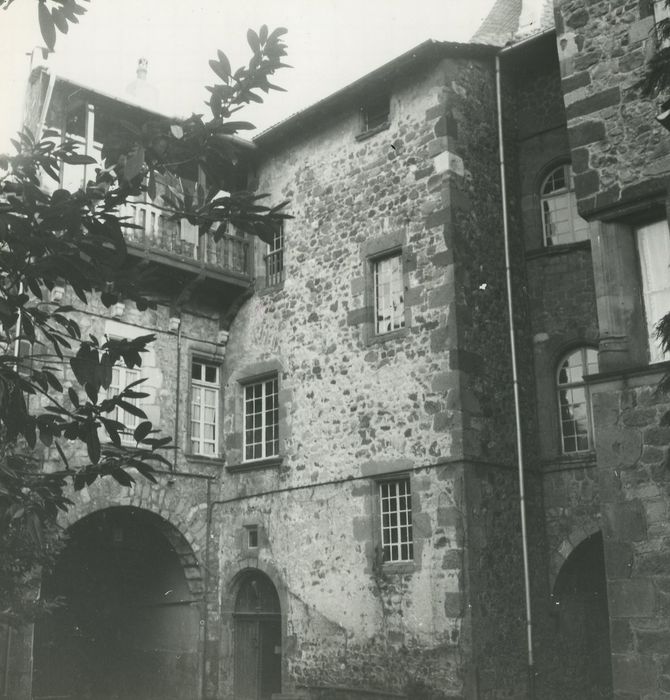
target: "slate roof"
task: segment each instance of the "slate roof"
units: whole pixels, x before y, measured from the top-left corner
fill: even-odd
[[[489,13],[471,39],[473,43],[493,45],[501,47],[554,28],[553,0],[495,0]],[[519,23],[523,4],[530,1],[538,4],[539,23],[524,31],[520,31]]]

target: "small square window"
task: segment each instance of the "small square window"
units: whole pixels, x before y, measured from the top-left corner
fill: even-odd
[[[247,545],[249,549],[254,549],[258,548],[258,544],[259,540],[258,535],[258,528],[255,526],[251,526],[247,528]]]
[[[375,333],[379,335],[402,329],[405,325],[404,288],[402,254],[398,252],[390,256],[373,261],[374,289]]]
[[[363,131],[365,132],[374,130],[382,127],[388,124],[390,112],[390,103],[388,95],[380,95],[369,100],[362,108],[363,116]]]
[[[272,458],[279,455],[279,414],[278,391],[278,379],[276,376],[244,386],[244,444],[243,449],[244,461],[249,461]]]
[[[379,487],[381,526],[381,538],[383,558],[383,562],[405,562],[413,560],[412,508],[411,503],[410,478],[406,477],[398,480],[380,482]]]

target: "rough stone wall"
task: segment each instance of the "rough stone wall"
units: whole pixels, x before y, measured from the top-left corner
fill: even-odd
[[[216,480],[220,475],[221,460],[203,459],[189,454],[188,433],[190,361],[193,356],[217,361],[221,350],[214,341],[219,326],[219,312],[214,308],[183,309],[181,315],[180,351],[177,350],[177,332],[168,330],[169,307],[159,303],[156,309],[140,312],[129,303],[120,317],[112,318],[110,309],[104,307],[97,297],[92,296],[86,311],[75,315],[83,336],[93,334],[103,343],[105,334],[129,338],[154,332],[156,339],[143,356],[141,376],[148,380],[141,387],[150,395],[140,402],[148,417],[163,434],[172,436],[178,449],[166,455],[176,471],[195,475],[162,475],[155,486],[137,474],[134,486],[123,487],[108,477],[70,495],[73,505],[63,517],[61,523],[65,528],[88,514],[113,506],[134,506],[158,515],[166,524],[165,535],[180,557],[187,582],[194,598],[202,600],[200,612],[203,630],[207,630],[208,646],[199,645],[199,655],[207,655],[206,688],[215,697],[217,664],[211,660],[217,656],[220,633],[220,619],[217,595],[217,581],[205,576],[218,573],[217,548],[207,546],[207,482]],[[63,440],[60,444],[73,467],[86,459],[78,444]],[[53,469],[59,462],[54,446],[45,450],[45,469]],[[75,382],[66,358],[62,366],[62,383],[66,390]],[[73,294],[67,289],[62,303],[79,304]],[[178,430],[175,424],[179,401]]]
[[[381,564],[378,554],[378,513],[375,508],[376,486],[367,479],[291,491],[222,505],[218,516],[224,587],[224,630],[221,683],[224,698],[233,694],[234,621],[230,613],[235,594],[225,592],[225,584],[246,568],[260,569],[269,575],[279,591],[283,620],[285,673],[292,688],[315,690],[320,687],[345,687],[402,692],[419,680],[451,697],[458,695],[462,680],[459,659],[462,607],[459,587],[462,552],[462,533],[459,510],[462,499],[460,469],[447,467],[416,473],[412,478],[412,499],[415,545],[415,563],[406,565]],[[251,554],[244,544],[244,525],[255,524],[261,532],[259,549]],[[248,492],[259,491],[248,479]]]
[[[360,124],[357,104],[314,133],[265,156],[258,189],[291,200],[293,219],[285,225],[285,282],[257,295],[242,308],[232,328],[224,365],[226,402],[223,431],[228,437],[227,463],[235,466],[240,453],[239,379],[274,367],[279,376],[281,412],[280,437],[281,467],[226,475],[223,492],[243,496],[284,487],[291,491],[221,507],[221,556],[224,593],[237,572],[250,565],[265,570],[278,588],[285,618],[284,679],[285,688],[343,685],[400,692],[418,680],[452,698],[462,693],[462,492],[460,467],[441,467],[461,455],[461,400],[457,381],[449,370],[449,349],[453,347],[449,300],[454,298],[453,260],[444,239],[445,205],[443,179],[463,176],[463,162],[445,149],[445,67],[441,65],[427,75],[393,86],[389,130],[359,141]],[[378,488],[376,478],[393,473],[410,473],[416,546],[413,564],[382,564],[379,557]],[[376,337],[372,331],[373,301],[370,295],[370,257],[390,249],[402,250],[406,287],[407,327],[387,337]],[[236,537],[247,518],[256,518],[266,534],[267,548],[249,565]],[[232,694],[232,643],[223,645],[221,671],[225,697]]]
[[[598,343],[598,328],[590,247],[588,242],[564,246],[544,247],[540,194],[543,179],[557,165],[571,161],[555,42],[548,36],[511,52],[502,59],[507,171],[510,189],[510,217],[515,256],[524,263],[522,271],[516,270],[518,342],[520,357],[522,395],[524,399],[523,429],[526,434],[526,465],[531,470],[526,480],[526,509],[529,532],[536,693],[543,698],[574,698],[574,688],[581,688],[587,698],[589,681],[580,664],[561,648],[551,604],[551,587],[562,564],[575,546],[598,528],[599,507],[594,455],[577,460],[561,455],[555,369],[562,355],[575,346]],[[511,499],[514,493],[511,483],[507,490]],[[575,630],[580,629],[581,620],[575,620]]]
[[[610,629],[615,698],[639,698],[643,700],[664,697],[670,692],[670,609],[667,604],[670,588],[670,563],[668,559],[668,450],[670,443],[670,432],[663,419],[670,407],[670,398],[656,389],[660,372],[630,374],[624,379],[598,381],[593,387],[599,474],[603,514],[610,617]]]
[[[622,0],[557,0],[555,4],[557,41],[576,186],[581,213],[586,216],[621,202],[633,201],[641,196],[665,191],[661,173],[667,170],[667,134],[654,118],[660,109],[653,101],[641,99],[634,85],[643,76],[646,63],[654,51],[652,35],[653,19],[650,2]]]
[[[516,602],[522,589],[515,480],[497,476],[500,464],[513,460],[513,419],[509,368],[495,119],[493,83],[492,67],[449,58],[433,71],[392,87],[390,129],[362,141],[354,139],[360,128],[358,110],[336,115],[311,136],[305,134],[264,155],[258,190],[291,200],[294,219],[286,224],[285,281],[281,287],[263,290],[242,308],[232,328],[225,361],[227,459],[231,468],[222,489],[246,500],[251,494],[288,488],[296,496],[268,495],[250,503],[246,516],[240,503],[222,504],[221,577],[224,595],[244,566],[259,567],[271,576],[286,606],[285,687],[343,685],[401,692],[418,679],[449,698],[475,691],[472,644],[479,644],[478,659],[504,637],[518,656],[525,628]],[[274,368],[280,380],[280,466],[252,472],[238,466],[241,442],[239,383]],[[375,564],[375,476],[411,472],[418,542],[414,566],[406,570]],[[386,339],[372,334],[368,257],[396,247],[403,250],[408,328]],[[250,562],[233,536],[254,514],[268,531],[268,554]],[[504,659],[494,669],[500,697],[524,685],[523,669],[511,678]],[[486,491],[483,523],[477,509],[466,515],[465,492]],[[222,644],[222,680],[230,675],[232,648]],[[323,485],[323,481],[360,478],[360,485]],[[299,555],[289,556],[289,536],[300,545]],[[474,625],[469,601],[476,601],[478,620]],[[510,585],[499,595],[501,575]],[[488,641],[474,642],[473,630]],[[516,542],[505,551],[500,542]]]
[[[459,321],[459,352],[468,362],[465,382],[476,402],[468,414],[473,429],[464,451],[473,460],[466,468],[466,499],[468,522],[466,539],[468,608],[472,622],[473,656],[469,670],[472,692],[483,698],[522,697],[527,687],[523,573],[518,478],[516,470],[515,426],[504,256],[497,131],[495,123],[477,117],[491,109],[495,98],[492,72],[472,70],[467,76],[467,91],[458,105],[470,127],[459,132],[459,146],[468,156],[471,178],[467,192],[472,207],[459,210],[452,233],[462,311]],[[503,109],[508,166],[508,208],[516,332],[519,368],[529,367],[528,311],[521,239],[513,233],[518,230],[518,193],[509,176],[514,170],[513,136],[508,119],[515,111]],[[522,372],[520,388],[525,442],[532,459],[526,462],[532,468],[534,421],[532,376]],[[532,514],[530,531],[541,535],[543,523]],[[474,203],[485,196],[487,207]]]

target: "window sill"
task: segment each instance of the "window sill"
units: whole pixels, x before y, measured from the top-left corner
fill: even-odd
[[[569,454],[561,455],[544,460],[543,467],[543,472],[547,473],[564,471],[568,471],[585,468],[591,468],[596,466],[596,451],[590,451],[584,452],[577,454]]]
[[[190,462],[194,462],[206,465],[219,466],[223,466],[225,461],[224,457],[220,456],[209,456],[191,453],[184,453],[184,457]]]
[[[230,473],[241,473],[267,469],[275,469],[282,466],[284,458],[281,456],[251,461],[226,466],[226,470]]]
[[[374,334],[366,340],[368,345],[383,343],[387,341],[406,337],[409,333],[409,328],[405,326],[399,329],[382,334]]]
[[[355,136],[356,141],[362,141],[367,139],[377,134],[390,128],[390,121],[386,121],[381,124],[373,128],[360,133]]]
[[[539,258],[548,256],[565,254],[577,250],[591,250],[591,243],[588,239],[586,240],[563,244],[547,246],[527,251],[526,252],[525,256],[527,260]]]
[[[414,561],[398,562],[384,562],[382,565],[382,573],[391,575],[394,574],[403,574],[412,573],[418,570],[417,562],[413,560]]]
[[[660,362],[650,363],[646,365],[623,368],[587,375],[583,378],[586,384],[596,384],[614,380],[625,379],[635,377],[646,377],[650,375],[661,375],[656,379],[650,380],[655,382],[659,380],[661,376],[670,371],[670,360]]]
[[[269,285],[257,290],[258,296],[268,295],[274,292],[282,291],[284,288],[285,280],[278,283],[273,285]]]

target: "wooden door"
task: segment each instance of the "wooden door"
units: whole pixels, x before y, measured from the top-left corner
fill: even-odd
[[[260,647],[259,640],[260,632],[258,620],[240,616],[235,618],[235,700],[258,700],[260,687],[259,680],[259,665]]]

